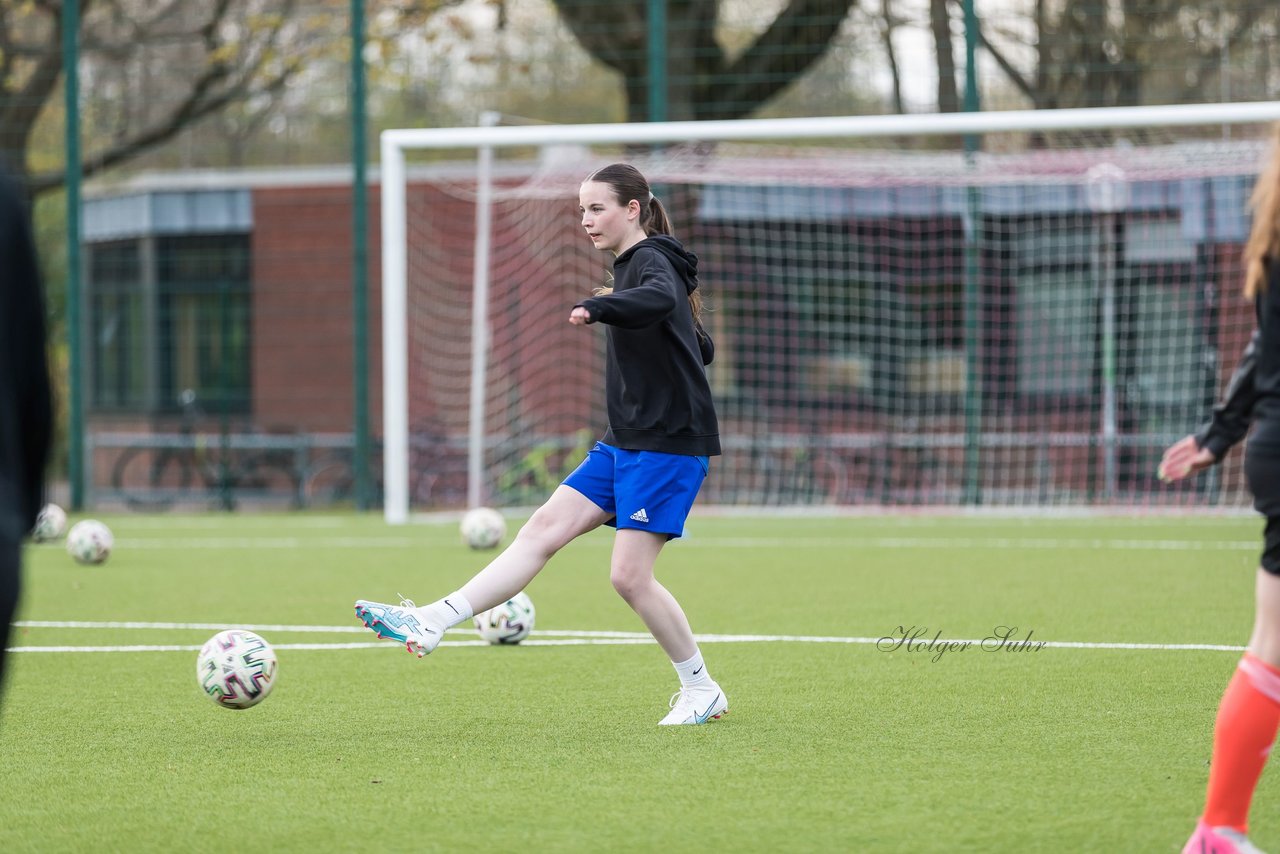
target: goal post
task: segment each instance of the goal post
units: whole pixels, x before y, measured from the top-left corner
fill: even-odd
[[[1250,318],[1213,301],[1194,302],[1196,287],[1235,292],[1244,198],[1259,164],[1268,124],[1280,118],[1280,101],[1235,104],[629,124],[549,125],[387,130],[381,136],[384,517],[393,525],[407,521],[411,507],[522,503],[521,485],[543,489],[578,443],[566,422],[601,433],[601,403],[534,375],[577,362],[545,326],[502,354],[506,371],[522,375],[491,389],[485,370],[497,344],[488,331],[501,321],[504,335],[548,310],[524,292],[517,309],[495,320],[489,284],[497,262],[509,288],[527,273],[585,296],[607,267],[575,232],[576,184],[594,167],[648,148],[642,172],[688,204],[674,215],[676,230],[704,260],[714,325],[732,344],[711,368],[714,392],[733,397],[721,420],[730,482],[709,500],[732,504],[986,504],[1027,506],[1094,504],[1241,503],[1239,483],[1158,494],[1137,472],[1163,440],[1194,427],[1210,394],[1176,392],[1171,386],[1199,381],[1183,345],[1194,338],[1198,356],[1215,359],[1210,389],[1239,354],[1234,340]],[[496,204],[510,205],[498,236],[493,230]],[[415,152],[434,152],[434,165],[410,165]],[[442,152],[454,152],[463,165],[440,166]],[[580,351],[594,345],[579,333]]]

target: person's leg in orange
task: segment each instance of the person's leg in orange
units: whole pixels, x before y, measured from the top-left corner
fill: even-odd
[[[1222,698],[1217,717],[1204,815],[1183,852],[1198,852],[1203,850],[1246,852],[1258,850],[1247,841],[1248,816],[1254,792],[1274,744],[1280,721],[1280,577],[1260,568],[1257,573],[1255,623],[1248,650],[1241,660]]]

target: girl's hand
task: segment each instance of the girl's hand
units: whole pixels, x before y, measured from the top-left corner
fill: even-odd
[[[1193,436],[1188,436],[1166,449],[1157,471],[1160,480],[1167,483],[1177,482],[1212,465],[1217,461],[1209,451],[1198,447]]]
[[[578,306],[572,310],[568,321],[573,325],[585,325],[591,323],[591,318],[589,312],[583,307]]]

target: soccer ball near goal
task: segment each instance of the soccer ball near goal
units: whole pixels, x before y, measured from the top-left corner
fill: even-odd
[[[113,536],[109,528],[100,521],[90,519],[81,521],[73,525],[67,535],[66,548],[69,554],[79,563],[89,565],[104,563],[110,555],[114,544]]]
[[[529,596],[521,591],[509,600],[489,610],[474,616],[473,621],[481,637],[491,644],[516,644],[528,637],[534,627],[535,619],[535,608]]]
[[[485,507],[480,507],[468,511],[461,520],[460,529],[463,541],[473,549],[481,550],[495,548],[502,540],[506,533],[506,523],[504,517],[495,510]]]
[[[44,506],[38,515],[34,526],[31,532],[31,537],[34,542],[41,543],[49,542],[59,539],[66,531],[68,518],[64,510],[56,504],[51,503]]]
[[[278,662],[274,649],[260,636],[247,630],[233,629],[220,632],[204,644],[198,655],[196,673],[198,682],[206,695],[216,704],[229,709],[247,709],[257,704],[267,697],[276,681]]]

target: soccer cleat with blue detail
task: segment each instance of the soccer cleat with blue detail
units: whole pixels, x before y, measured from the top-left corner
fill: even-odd
[[[391,639],[404,644],[406,649],[420,658],[432,652],[439,643],[446,627],[428,620],[426,610],[415,606],[412,600],[402,599],[399,606],[362,600],[356,600],[355,613],[365,626],[376,633],[379,638]]]
[[[1201,820],[1183,849],[1183,854],[1265,854],[1260,849],[1251,843],[1245,835],[1231,827],[1211,827]]]
[[[698,725],[719,719],[728,713],[727,697],[717,684],[713,683],[708,686],[678,691],[670,700],[671,711],[660,721],[658,725]]]

